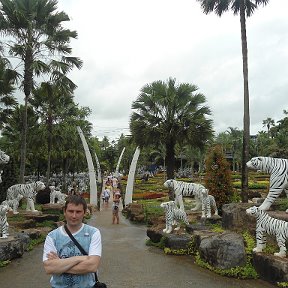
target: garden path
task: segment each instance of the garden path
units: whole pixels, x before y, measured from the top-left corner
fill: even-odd
[[[205,287],[212,288],[271,288],[275,286],[260,280],[239,280],[222,277],[215,274],[194,264],[191,256],[173,256],[165,255],[162,250],[152,247],[145,246],[146,234],[146,226],[132,224],[122,216],[120,218],[120,225],[112,224],[112,220],[111,201],[108,207],[103,207],[101,211],[94,213],[88,223],[99,228],[102,234],[103,250],[101,265],[99,272],[99,279],[107,284],[108,288],[117,288],[121,287],[130,288],[142,288],[146,287],[155,288],[173,288],[177,287],[182,288],[201,288]],[[23,257],[12,261],[8,266],[0,269],[0,288],[49,288],[49,277],[45,273],[42,264],[42,249],[43,245],[40,245],[30,252],[25,253]]]

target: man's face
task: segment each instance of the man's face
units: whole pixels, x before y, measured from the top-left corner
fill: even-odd
[[[67,209],[64,211],[64,215],[67,222],[68,226],[72,227],[72,226],[76,227],[81,226],[83,218],[84,218],[85,212],[82,204],[78,205],[72,204],[74,203],[70,203],[67,205]]]

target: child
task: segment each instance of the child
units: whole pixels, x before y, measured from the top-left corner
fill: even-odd
[[[121,195],[119,191],[116,191],[113,198],[112,213],[112,224],[115,224],[115,220],[118,225],[119,223],[119,207]]]

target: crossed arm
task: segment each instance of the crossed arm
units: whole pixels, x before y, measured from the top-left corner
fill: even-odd
[[[58,256],[55,252],[49,252],[47,255],[48,260],[44,261],[44,268],[47,274],[60,274],[64,273],[77,274],[84,274],[94,272],[96,272],[100,262],[100,256],[74,256],[69,258],[61,259]]]
[[[56,248],[53,241],[51,237],[47,236],[44,246],[43,259],[44,268],[47,274],[61,274],[65,273],[76,274],[84,274],[89,273],[96,272],[100,263],[101,256],[101,236],[99,231],[93,235],[90,245],[89,253],[93,255],[74,256],[67,258],[61,258],[58,256]]]

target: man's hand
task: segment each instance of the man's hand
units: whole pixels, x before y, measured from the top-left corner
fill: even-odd
[[[56,254],[58,253],[53,252],[49,252],[47,255],[48,260],[59,259],[60,259],[58,255]]]

